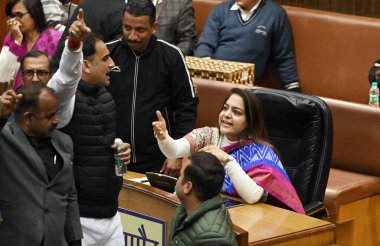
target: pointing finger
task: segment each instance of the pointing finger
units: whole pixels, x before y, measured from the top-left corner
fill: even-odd
[[[84,20],[84,13],[83,9],[79,9],[78,16],[77,15],[77,20],[78,20],[83,23],[84,22],[83,18]]]
[[[160,111],[156,111],[156,113],[157,117],[160,122],[164,121],[164,120]]]
[[[13,89],[15,82],[15,80],[14,79],[10,79],[8,86],[8,89]]]

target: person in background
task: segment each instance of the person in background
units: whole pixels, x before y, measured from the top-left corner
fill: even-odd
[[[295,91],[300,91],[300,86],[296,64],[291,31],[289,21],[285,10],[278,4],[270,0],[231,0],[217,5],[210,13],[196,46],[195,56],[232,61],[254,63],[255,65],[255,81],[259,84],[263,76],[267,63],[269,57],[274,58],[278,73],[283,83],[286,90]]]
[[[52,64],[47,54],[43,51],[33,50],[27,53],[22,59],[20,68],[22,75],[23,86],[33,83],[47,83],[48,87],[55,88],[59,101],[59,109],[58,114],[61,120],[60,120],[59,125],[63,124],[68,121],[66,115],[70,114],[74,103],[74,99],[70,100],[66,100],[68,94],[76,93],[75,92],[82,73],[82,66],[83,58],[81,41],[90,30],[79,21],[75,21],[70,28],[70,34],[68,39],[65,43],[65,47],[64,49],[60,67],[55,74],[52,73]],[[13,114],[8,117],[8,121],[13,121]],[[62,84],[66,86],[58,86]]]
[[[99,36],[91,33],[83,40],[83,54],[82,77],[76,90],[66,94],[65,101],[75,101],[71,110],[67,110],[70,114],[65,115],[65,122],[59,126],[62,131],[70,135],[74,144],[74,158],[73,162],[74,176],[78,193],[78,201],[80,212],[83,235],[82,245],[103,246],[125,245],[122,225],[120,216],[117,212],[118,204],[118,197],[122,186],[123,178],[115,175],[114,153],[115,149],[114,142],[116,135],[116,108],[115,103],[111,95],[105,87],[109,85],[110,81],[108,74],[115,65],[106,46]],[[128,165],[130,158],[130,144],[124,144],[118,149],[119,155],[124,163]],[[58,85],[57,90],[65,90],[61,88],[66,86],[64,82]]]
[[[30,83],[47,83],[51,84],[62,83],[76,85],[80,79],[81,75],[83,58],[82,51],[82,46],[81,42],[83,39],[91,30],[84,25],[79,21],[75,21],[70,27],[70,34],[64,44],[64,48],[60,68],[57,72],[53,73],[53,65],[47,53],[43,51],[35,50],[29,51],[21,60],[20,70],[22,75],[22,79],[23,85],[27,85]],[[58,90],[57,92],[59,99],[61,96],[61,91]],[[76,86],[73,86],[72,90],[76,91]]]
[[[194,11],[192,0],[151,0],[156,7],[156,19],[158,23],[157,31],[155,34],[158,38],[168,42],[175,45],[180,48],[184,55],[192,55],[194,51],[194,48],[196,40],[196,29]]]
[[[122,36],[121,17],[122,19],[123,12],[125,5],[125,0],[85,0],[80,3],[68,21],[65,29],[59,42],[59,47],[55,53],[52,60],[53,62],[53,71],[57,70],[59,66],[63,49],[63,45],[67,35],[69,35],[68,28],[77,18],[79,9],[83,9],[86,14],[84,17],[85,24],[90,28],[92,33],[95,33],[101,36],[104,42],[107,42],[118,38]]]
[[[63,9],[62,3],[58,0],[41,0],[41,1],[46,19],[48,26],[62,32],[65,30],[65,25],[63,25],[63,22],[65,17],[65,13]]]
[[[373,66],[369,71],[368,80],[371,85],[373,81],[378,83],[378,88],[380,85],[380,59],[379,59],[375,61]]]
[[[21,74],[19,70],[20,62],[23,56],[28,52],[32,50],[38,50],[46,52],[49,56],[53,55],[56,49],[62,33],[56,30],[47,27],[46,21],[41,2],[40,0],[10,0],[6,6],[6,13],[9,18],[8,22],[7,22],[10,33],[5,37],[3,47],[0,56],[0,62],[2,66],[0,73],[0,82],[9,82],[10,80],[15,78],[15,84],[13,89],[18,89],[22,84]]]
[[[218,127],[205,127],[196,129],[181,139],[173,140],[167,131],[166,123],[160,112],[157,111],[158,120],[152,123],[155,134],[160,148],[167,158],[177,158],[189,156],[195,152],[204,151],[214,154],[225,168],[227,173],[225,177],[222,192],[230,195],[239,196],[248,203],[252,204],[260,201],[278,203],[283,206],[303,214],[305,213],[301,202],[296,192],[273,147],[269,142],[264,122],[261,105],[258,98],[251,91],[234,88],[224,102],[218,120]]]
[[[2,219],[0,223],[0,245],[61,246],[65,245],[74,246],[81,245],[82,232],[79,217],[79,213],[71,162],[73,157],[73,146],[70,137],[65,134],[55,130],[60,118],[57,116],[58,106],[58,100],[53,90],[40,83],[34,83],[20,89],[19,94],[10,89],[3,93],[0,100],[0,163],[0,212]],[[5,120],[1,120],[14,111],[15,120],[4,125]]]
[[[184,162],[178,179],[176,185],[176,193],[181,203],[178,207],[172,221],[172,227],[170,233],[168,245],[226,245],[237,245],[236,236],[233,230],[231,220],[228,212],[219,194],[223,184],[225,172],[219,161],[214,155],[204,152],[198,152],[191,155],[191,158]]]
[[[112,41],[107,44],[113,60],[120,68],[120,72],[115,72],[110,74],[112,82],[108,88],[116,102],[117,112],[117,134],[123,140],[131,144],[132,155],[129,170],[145,173],[147,171],[158,172],[177,177],[181,166],[181,160],[166,160],[159,148],[151,130],[151,123],[155,118],[155,110],[161,110],[168,123],[168,129],[175,138],[179,138],[191,131],[195,123],[197,111],[197,104],[193,88],[193,84],[183,55],[179,48],[159,39],[154,35],[157,31],[156,12],[155,5],[149,0],[129,0],[126,5],[122,20],[123,32],[124,34],[122,38]]]

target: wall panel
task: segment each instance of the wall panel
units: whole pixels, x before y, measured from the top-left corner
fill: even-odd
[[[315,9],[344,13],[348,14],[364,16],[380,18],[380,0],[272,0],[281,4],[286,5],[308,8]],[[2,45],[3,41],[8,29],[6,25],[5,6],[8,1],[6,0],[0,0],[0,41]],[[81,0],[71,0],[75,3],[79,3]]]
[[[8,1],[6,0],[0,0],[0,39],[1,45],[2,47],[4,37],[7,33],[8,29],[6,23],[6,18],[7,20],[5,13],[5,6]],[[0,49],[1,51],[1,47]]]
[[[286,5],[301,7],[315,9],[344,13],[348,14],[380,18],[380,0],[272,0],[281,4]]]

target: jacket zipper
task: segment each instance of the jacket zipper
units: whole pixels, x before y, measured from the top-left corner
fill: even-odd
[[[135,67],[133,94],[132,102],[131,123],[131,144],[133,156],[132,162],[135,163],[137,162],[135,144],[135,129],[134,125],[135,121],[135,112],[136,100],[137,88],[138,72],[139,62],[140,56],[136,56],[136,53],[135,56],[136,58]]]

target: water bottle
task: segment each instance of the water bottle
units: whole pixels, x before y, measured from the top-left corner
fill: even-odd
[[[369,105],[377,107],[379,107],[379,92],[378,83],[376,82],[372,82],[372,85],[369,91]]]
[[[115,163],[115,172],[116,176],[124,176],[127,172],[127,165],[125,165],[123,161],[120,158],[118,154],[119,152],[119,148],[122,147],[123,143],[121,139],[120,138],[116,138],[114,144],[115,142],[116,150],[117,154],[114,155]]]

